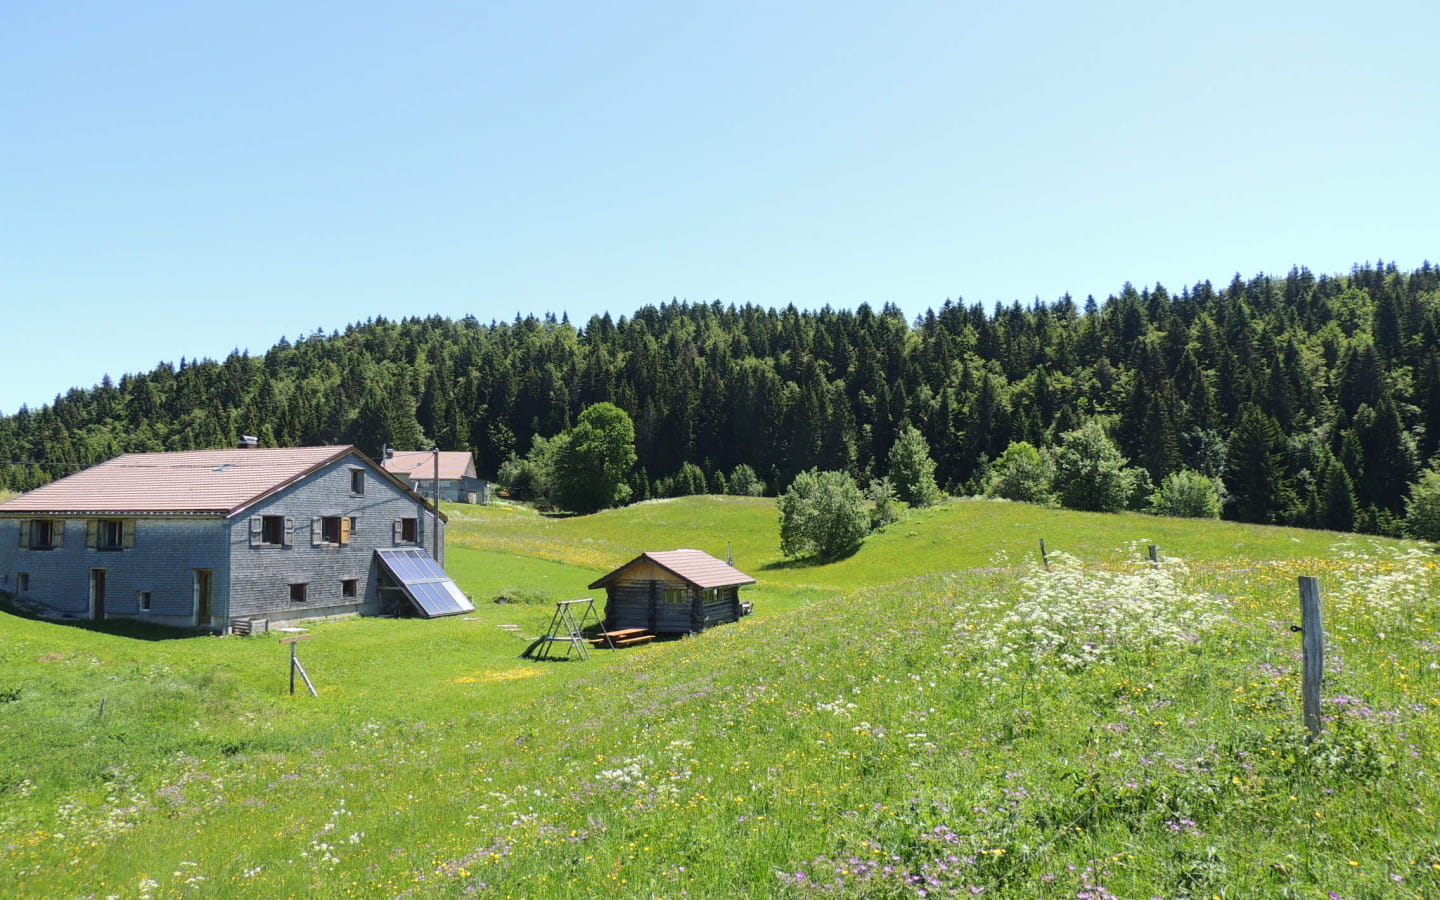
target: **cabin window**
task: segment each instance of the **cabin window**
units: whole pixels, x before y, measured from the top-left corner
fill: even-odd
[[[30,574],[27,572],[19,572],[17,575],[17,587],[18,591],[23,593],[30,591]]]
[[[364,495],[365,491],[365,482],[364,471],[360,469],[352,469],[350,472],[350,479],[351,483],[350,490],[351,494],[358,496]]]
[[[358,595],[358,579],[343,579],[341,583],[342,597],[348,599],[355,599]]]
[[[402,518],[398,523],[397,542],[402,543],[414,544],[418,542],[418,518]]]
[[[349,544],[355,520],[349,517],[329,516],[315,518],[312,522],[312,544],[319,545],[342,546]]]
[[[284,516],[262,516],[260,543],[267,545],[279,546],[284,544]]]
[[[105,519],[97,522],[96,541],[96,549],[104,551],[118,551],[125,548],[125,524],[123,520]]]
[[[138,609],[142,612],[146,612],[151,611],[151,591],[137,591],[137,597]]]
[[[704,591],[704,602],[708,604],[716,602],[719,597],[719,590],[715,588],[711,588]]]
[[[665,589],[663,598],[665,603],[670,604],[684,604],[688,602],[686,594],[687,592],[683,589]]]
[[[289,585],[289,596],[291,602],[302,603],[306,602],[307,598],[307,589],[308,585],[305,583],[293,583]]]
[[[26,546],[32,550],[50,550],[60,546],[63,534],[63,521],[44,519],[29,520],[25,534],[27,541]]]

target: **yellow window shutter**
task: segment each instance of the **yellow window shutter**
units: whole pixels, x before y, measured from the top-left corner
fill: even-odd
[[[353,519],[350,517],[341,517],[341,529],[340,542],[342,545],[350,543],[353,524]]]

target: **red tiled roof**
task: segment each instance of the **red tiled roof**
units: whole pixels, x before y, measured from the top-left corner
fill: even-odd
[[[28,492],[0,506],[0,514],[23,513],[66,514],[231,514],[332,461],[354,451],[349,445],[299,448],[258,448],[127,454]]]
[[[690,549],[681,549],[672,551],[647,552],[589,585],[590,590],[603,586],[634,565],[647,560],[663,568],[696,587],[703,589],[746,585],[756,583],[754,578],[702,551]]]
[[[434,479],[434,453],[430,451],[395,451],[391,457],[383,461],[382,466],[391,473],[407,475],[413,480],[423,480],[428,481]],[[473,474],[473,455],[468,451],[440,451],[440,480],[458,480]]]

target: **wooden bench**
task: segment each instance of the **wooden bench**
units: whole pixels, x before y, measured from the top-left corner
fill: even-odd
[[[649,642],[655,639],[655,635],[642,628],[635,627],[602,632],[590,641],[597,649],[612,646],[616,648]]]

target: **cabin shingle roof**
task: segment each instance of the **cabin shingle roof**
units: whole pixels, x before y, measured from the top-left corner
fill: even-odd
[[[39,488],[0,505],[0,514],[232,514],[335,460],[355,451],[351,445],[295,448],[257,448],[126,454]]]
[[[680,549],[672,551],[654,551],[645,553],[592,583],[588,588],[596,589],[606,585],[631,567],[644,561],[649,561],[667,570],[693,586],[704,589],[755,584],[755,579],[722,561],[702,551],[690,549]]]

